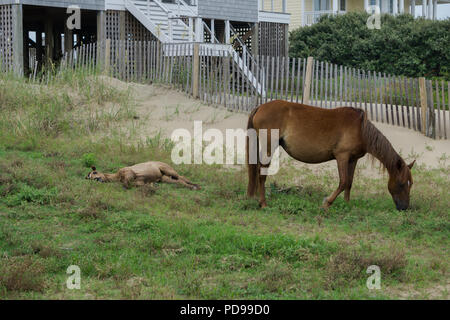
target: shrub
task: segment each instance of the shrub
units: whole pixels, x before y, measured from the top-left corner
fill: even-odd
[[[318,23],[311,26],[299,28],[290,33],[290,56],[295,57],[303,57],[312,56],[317,59],[337,64],[375,71],[411,77],[442,77],[450,81],[450,36],[448,30],[450,30],[450,19],[438,21],[427,20],[422,18],[414,18],[408,14],[396,16],[388,15],[381,15],[381,29],[369,29],[366,24],[369,15],[364,12],[356,12],[343,15],[321,17]]]

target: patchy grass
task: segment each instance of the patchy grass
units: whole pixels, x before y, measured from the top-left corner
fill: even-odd
[[[66,74],[66,84],[74,83],[72,94],[54,93],[65,88],[61,83],[30,89],[27,84],[14,79],[2,79],[8,89],[0,88],[0,299],[24,298],[31,299],[181,299],[341,299],[408,298],[408,289],[415,294],[448,286],[449,208],[449,166],[434,170],[414,169],[415,184],[412,193],[412,210],[397,212],[387,191],[387,176],[376,179],[356,177],[351,202],[345,203],[341,196],[327,213],[320,209],[321,200],[335,188],[336,182],[329,173],[315,174],[285,165],[277,176],[268,178],[268,209],[259,210],[256,201],[245,198],[246,178],[245,168],[238,170],[203,165],[175,166],[176,170],[202,186],[202,191],[192,191],[172,185],[161,184],[126,190],[119,184],[100,184],[84,179],[92,164],[106,173],[128,165],[153,159],[170,163],[171,144],[159,135],[130,144],[130,134],[117,131],[119,122],[133,121],[133,104],[126,99],[129,93],[109,88],[98,78],[90,79],[89,85],[97,89],[88,89],[83,82]],[[381,291],[371,291],[366,288],[367,267],[377,264],[381,270]],[[81,290],[66,289],[67,267],[77,264],[81,270]],[[124,111],[120,117],[111,117],[110,109],[104,107],[109,103]],[[301,186],[293,185],[292,176],[301,177]],[[96,104],[95,113],[83,111],[95,110],[88,103]]]

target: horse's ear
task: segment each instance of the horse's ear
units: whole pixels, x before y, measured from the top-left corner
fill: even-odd
[[[96,171],[96,167],[94,166],[93,166],[90,168],[94,171]]]
[[[409,169],[412,169],[416,161],[415,159],[413,162],[408,165]]]

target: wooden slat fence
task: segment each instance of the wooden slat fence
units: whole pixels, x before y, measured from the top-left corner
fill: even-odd
[[[450,135],[450,82],[396,76],[383,73],[342,66],[309,58],[299,58],[260,56],[253,57],[244,51],[240,54],[226,46],[218,46],[193,43],[182,43],[162,44],[156,41],[131,41],[107,40],[92,44],[87,44],[76,48],[66,54],[58,66],[59,70],[80,68],[86,72],[97,72],[100,68],[102,72],[118,79],[143,83],[159,83],[168,84],[196,97],[208,104],[221,105],[230,110],[248,112],[260,104],[279,99],[326,108],[349,106],[363,109],[371,120],[419,131],[432,138],[439,139],[448,139]],[[36,79],[36,67],[29,78]],[[193,71],[194,66],[199,66],[197,72]],[[44,81],[49,81],[50,73]]]

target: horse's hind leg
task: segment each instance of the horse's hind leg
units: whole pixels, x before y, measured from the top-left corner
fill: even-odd
[[[197,190],[198,188],[198,187],[192,184],[186,183],[184,180],[180,179],[174,179],[173,177],[169,176],[163,175],[161,179],[162,182],[166,183],[177,184],[181,185],[190,189]]]
[[[350,199],[350,193],[354,176],[355,169],[357,164],[357,160],[350,160],[348,163],[348,175],[344,198],[347,203]]]
[[[179,175],[174,169],[168,166],[167,166],[160,168],[161,173],[165,176],[171,177],[174,180],[180,180],[189,185],[194,189],[199,190],[200,188],[200,186],[196,184],[193,183],[183,176]]]
[[[259,203],[261,208],[265,208],[267,205],[265,195],[265,184],[267,176],[267,175],[260,174],[259,177],[259,185],[258,183],[259,189]],[[258,166],[258,170],[261,170],[261,168],[262,167]]]
[[[193,183],[184,177],[183,176],[179,176],[179,179],[183,180],[186,183],[191,186],[195,190],[199,190],[201,189],[200,185]]]
[[[327,209],[330,207],[340,193],[341,194],[348,186],[348,158],[342,158],[337,158],[337,160],[339,175],[340,180],[339,185],[335,192],[330,196],[329,197],[324,199],[323,208]]]
[[[265,141],[266,145],[266,154],[264,155],[262,149],[259,155],[259,163],[257,167],[258,173],[257,171],[257,176],[259,176],[258,180],[259,198],[259,203],[261,208],[267,207],[266,199],[265,194],[265,184],[267,177],[268,172],[273,155],[272,153],[271,132],[272,131],[268,130],[267,135],[267,141]],[[265,160],[263,162],[263,155]],[[264,143],[264,141],[261,142]]]

